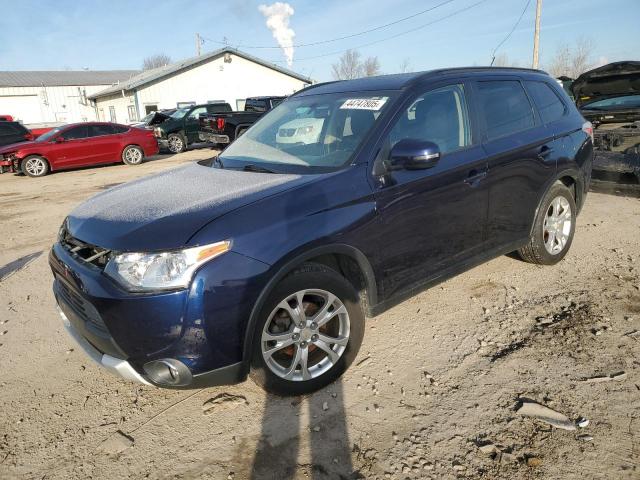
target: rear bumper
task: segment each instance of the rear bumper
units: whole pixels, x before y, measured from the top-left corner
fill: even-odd
[[[218,134],[200,131],[198,135],[200,141],[205,142],[211,143],[226,144],[230,143],[230,139],[228,135]]]

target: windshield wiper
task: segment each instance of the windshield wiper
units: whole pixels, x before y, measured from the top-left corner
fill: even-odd
[[[241,169],[244,171],[254,172],[261,173],[277,173],[272,170],[252,164],[247,164]]]

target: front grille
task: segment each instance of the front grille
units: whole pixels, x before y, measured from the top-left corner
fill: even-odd
[[[109,259],[110,250],[99,247],[82,241],[70,235],[67,229],[64,226],[60,235],[60,242],[63,247],[64,248],[77,258],[87,263],[89,263],[101,269],[105,268]]]
[[[102,333],[108,333],[106,326],[98,312],[93,305],[76,292],[65,282],[58,278],[56,282],[58,286],[57,292],[65,303],[83,320],[88,328],[92,327]]]

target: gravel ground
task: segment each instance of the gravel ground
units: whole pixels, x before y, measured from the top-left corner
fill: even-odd
[[[253,383],[191,391],[164,390],[123,382],[93,364],[66,334],[55,311],[46,253],[63,218],[75,205],[104,188],[211,155],[211,150],[200,150],[159,158],[138,167],[112,166],[53,174],[42,179],[0,175],[0,385],[0,478],[57,479],[69,478],[264,479],[436,478],[543,479],[640,478],[640,199],[591,193],[578,222],[572,251],[558,266],[540,268],[505,255],[416,296],[368,322],[361,354],[341,381],[307,398],[284,399],[267,396]],[[583,417],[590,421],[587,427],[569,431],[517,413],[520,401],[534,400],[574,420]]]

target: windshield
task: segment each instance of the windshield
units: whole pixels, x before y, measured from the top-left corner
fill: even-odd
[[[296,97],[290,98],[268,113],[248,131],[228,147],[219,158],[219,163],[226,168],[240,168],[257,165],[279,173],[317,173],[335,170],[347,165],[357,148],[362,142],[379,117],[392,101],[389,92],[382,93],[369,92],[353,92]]]
[[[37,137],[36,141],[40,142],[47,141],[52,138],[56,135],[63,130],[64,127],[57,127]]]
[[[175,119],[181,119],[192,109],[190,108],[183,108],[176,110],[172,115],[171,113],[171,117]]]
[[[640,95],[629,95],[625,96],[621,96],[604,99],[583,105],[583,108],[594,109],[598,110],[615,109],[640,108]]]
[[[156,113],[157,112],[153,111],[140,120],[141,123],[146,123],[152,120]]]

